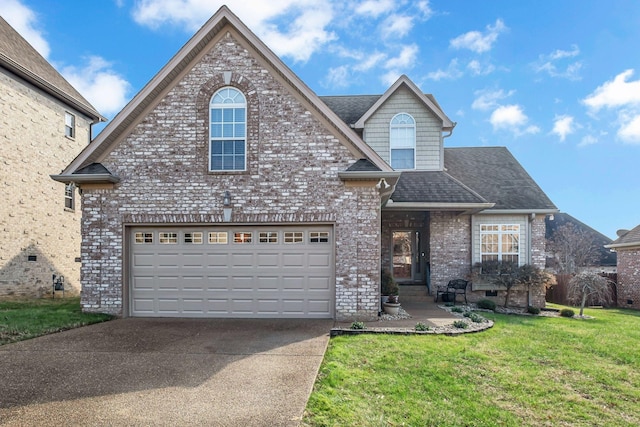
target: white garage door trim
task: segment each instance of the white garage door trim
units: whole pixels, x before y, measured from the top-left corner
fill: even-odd
[[[129,295],[130,315],[136,317],[223,317],[246,318],[334,318],[335,278],[333,226],[206,226],[194,227],[185,225],[168,227],[129,227]]]

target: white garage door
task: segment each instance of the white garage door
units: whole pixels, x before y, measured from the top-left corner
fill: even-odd
[[[333,318],[334,292],[333,232],[330,226],[225,227],[132,228],[130,232],[130,264],[129,269],[130,315],[142,317],[194,317]]]

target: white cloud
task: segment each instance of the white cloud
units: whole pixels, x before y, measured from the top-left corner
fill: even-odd
[[[498,107],[491,115],[489,120],[495,130],[505,130],[513,132],[517,136],[525,134],[534,134],[539,132],[540,130],[536,125],[528,125],[529,118],[524,113],[519,105],[508,105]]]
[[[393,14],[384,20],[381,26],[382,30],[381,31],[383,38],[398,37],[400,38],[406,36],[410,32],[413,27],[413,18],[409,16]]]
[[[533,67],[536,72],[545,72],[552,77],[566,78],[570,80],[579,80],[582,78],[579,74],[582,68],[582,61],[577,61],[566,64],[558,64],[567,58],[574,58],[580,54],[580,48],[576,45],[572,45],[571,50],[562,50],[558,49],[547,55],[540,55],[538,61],[533,64]]]
[[[498,19],[493,26],[487,25],[485,33],[478,31],[471,31],[450,40],[450,46],[456,49],[467,49],[477,53],[482,53],[490,50],[500,34],[508,29],[504,24],[502,20]]]
[[[323,86],[329,88],[343,88],[349,86],[349,76],[350,74],[348,66],[344,65],[338,67],[330,68],[323,82]]]
[[[556,116],[554,120],[554,125],[551,133],[558,135],[560,137],[560,141],[565,141],[567,135],[574,133],[575,130],[574,117],[566,115]]]
[[[386,86],[390,86],[398,80],[398,79],[402,74],[400,71],[396,70],[391,70],[381,75],[381,80]]]
[[[396,9],[396,5],[394,0],[366,0],[356,7],[355,12],[360,15],[368,15],[376,18],[383,14],[384,14]]]
[[[583,103],[596,112],[603,108],[614,108],[632,105],[640,105],[640,80],[628,82],[627,80],[633,75],[634,69],[629,69],[617,75],[612,81],[607,81],[584,99]]]
[[[430,5],[428,0],[422,0],[424,1],[419,1],[416,5],[416,6],[421,13],[422,14],[422,18],[426,20],[430,19],[433,15],[434,13],[430,6]]]
[[[121,110],[128,100],[128,94],[131,90],[131,86],[123,77],[119,75],[111,68],[111,64],[100,57],[96,56],[87,58],[87,63],[82,67],[68,66],[62,68],[62,74],[98,111],[107,116],[111,116]]]
[[[220,7],[225,3],[238,15],[240,19],[280,56],[287,56],[297,61],[307,61],[313,53],[329,42],[336,38],[335,34],[326,28],[334,17],[333,5],[322,0],[272,0],[268,2],[240,0],[230,0],[226,2],[221,0],[142,0],[136,3],[133,13],[135,21],[142,25],[156,29],[164,25],[171,25],[183,28],[188,32],[196,31]]]
[[[599,140],[595,137],[591,135],[585,135],[581,140],[581,141],[578,145],[578,147],[584,147],[590,145],[596,144],[598,141]]]
[[[445,79],[455,79],[460,78],[463,74],[458,67],[458,60],[454,58],[455,59],[451,60],[446,70],[439,69],[433,72],[429,72],[426,77],[432,80],[437,81]]]
[[[640,144],[640,113],[626,119],[618,131],[617,135],[623,142],[631,144]]]
[[[603,109],[613,110],[617,116],[617,122],[619,126],[617,133],[618,138],[626,143],[636,144],[640,143],[640,80],[630,81],[631,76],[635,73],[633,69],[628,69],[614,77],[614,79],[606,82],[589,95],[582,101],[594,114]]]
[[[405,68],[409,68],[413,66],[416,60],[419,50],[418,46],[415,44],[410,44],[412,45],[403,46],[398,56],[394,57],[388,59],[385,64],[385,68],[390,69]]]
[[[17,0],[0,0],[0,10],[2,10],[2,17],[45,58],[49,58],[50,48],[48,43],[44,37],[42,31],[38,29],[37,15],[30,9]]]
[[[478,60],[471,60],[467,65],[467,69],[474,75],[487,75],[495,71],[495,67],[491,64],[482,65]]]
[[[500,90],[481,90],[474,93],[477,97],[472,104],[472,108],[476,110],[481,110],[485,111],[496,107],[499,105],[499,101],[507,98],[513,95],[516,92],[513,90],[505,93],[501,88]]]
[[[360,72],[367,71],[371,69],[381,62],[387,57],[386,54],[379,52],[374,52],[374,53],[366,56],[366,58],[354,66],[353,69]]]

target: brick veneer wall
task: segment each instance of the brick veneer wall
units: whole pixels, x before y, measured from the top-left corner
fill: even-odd
[[[0,184],[3,189],[3,202],[0,206],[0,296],[41,296],[52,293],[52,274],[63,275],[66,280],[66,292],[78,294],[80,290],[80,264],[75,259],[80,256],[80,210],[78,198],[75,211],[64,210],[64,184],[52,181],[48,175],[59,173],[89,141],[89,121],[55,99],[0,69]],[[76,115],[76,135],[74,139],[66,138],[64,126],[66,110]],[[29,261],[29,256],[36,256],[36,261]]]
[[[640,309],[640,248],[621,249],[617,248],[617,302],[619,307],[625,307],[629,308]]]
[[[471,271],[471,216],[445,212],[431,212],[430,217],[430,248],[431,270],[431,286],[432,290],[447,284],[449,280],[457,278],[469,278]],[[543,269],[545,265],[545,234],[546,228],[544,216],[536,216],[530,224],[531,238],[531,264]],[[537,307],[545,307],[545,289],[541,288],[531,289],[530,293],[523,287],[512,289],[508,305],[518,307],[526,307],[530,304]],[[505,291],[498,290],[498,295],[494,297],[487,297],[485,289],[471,292],[467,290],[467,298],[469,302],[476,302],[481,299],[491,299],[502,305],[504,301]]]
[[[126,315],[127,299],[123,260],[125,247],[125,224],[209,223],[222,222],[222,196],[227,189],[232,194],[233,223],[331,223],[335,226],[336,296],[336,319],[374,319],[378,314],[380,247],[380,197],[374,182],[357,185],[344,184],[336,175],[358,159],[310,111],[307,105],[285,87],[269,67],[257,60],[231,33],[226,33],[132,130],[102,162],[121,182],[112,189],[87,189],[84,193],[83,208],[82,279],[84,287],[82,301],[84,310]],[[247,97],[247,171],[240,173],[208,173],[208,103],[215,90],[228,85],[239,88]]]

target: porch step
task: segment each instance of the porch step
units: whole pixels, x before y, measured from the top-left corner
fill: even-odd
[[[399,285],[399,298],[401,302],[424,302],[433,300],[433,296],[428,295],[427,291],[427,287],[423,284],[418,284],[414,285]]]

